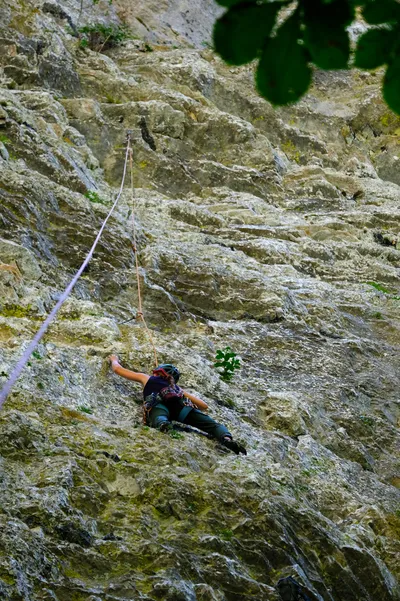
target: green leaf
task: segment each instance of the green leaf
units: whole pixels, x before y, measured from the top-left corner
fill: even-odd
[[[299,43],[300,32],[298,15],[296,11],[278,30],[276,36],[268,40],[263,50],[256,74],[256,82],[259,93],[274,105],[286,105],[296,101],[305,94],[311,82],[312,73],[308,63],[308,56],[304,46]]]
[[[390,22],[395,22],[400,20],[400,4],[392,0],[372,0],[367,3],[362,12],[364,19],[371,24],[380,24]]]
[[[400,55],[397,55],[393,62],[389,66],[384,77],[383,88],[383,95],[384,99],[390,108],[400,116]]]
[[[228,64],[237,65],[241,65],[249,62],[256,58],[265,40],[270,33],[274,24],[277,12],[282,6],[282,2],[272,2],[267,4],[243,3],[234,6],[217,21],[214,27],[213,37],[215,49]]]
[[[326,21],[331,25],[335,27],[339,25],[345,26],[350,24],[354,20],[355,14],[355,6],[348,0],[333,0],[329,3],[326,3],[322,0],[303,0],[304,6],[304,17],[305,23],[320,23]]]
[[[392,49],[395,42],[395,33],[393,30],[383,29],[372,29],[363,34],[358,41],[355,57],[355,66],[362,69],[374,69],[384,64],[389,62]]]
[[[334,28],[327,22],[320,26],[307,27],[305,31],[304,40],[310,52],[314,64],[324,70],[343,69],[347,69],[350,52],[350,42],[348,34],[343,26],[338,26]]]
[[[304,20],[306,26],[304,34],[304,41],[312,57],[314,64],[321,68],[326,70],[335,69],[346,69],[350,55],[350,41],[349,36],[346,30],[346,26],[351,22],[354,16],[354,10],[349,4],[348,0],[336,0],[328,5],[324,4],[319,0],[305,0],[305,11]]]

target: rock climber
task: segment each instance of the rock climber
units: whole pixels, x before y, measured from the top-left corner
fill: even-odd
[[[162,364],[154,368],[152,377],[144,373],[135,372],[122,367],[116,355],[111,355],[109,359],[113,372],[125,378],[142,384],[144,401],[144,423],[161,431],[167,431],[172,427],[171,420],[179,422],[193,426],[203,431],[237,454],[247,454],[246,450],[242,445],[235,441],[226,427],[218,423],[202,411],[209,409],[206,403],[192,394],[181,389],[177,384],[181,374],[175,366],[170,364]]]

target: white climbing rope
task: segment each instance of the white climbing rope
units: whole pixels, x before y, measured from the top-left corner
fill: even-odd
[[[127,170],[128,160],[131,148],[130,135],[128,134],[127,145],[122,180],[120,188],[115,200],[98,233],[94,242],[90,250],[81,266],[69,284],[64,291],[56,304],[24,352],[14,368],[8,380],[0,392],[0,410],[7,398],[11,390],[36,347],[52,322],[56,316],[59,310],[70,294],[87,265],[91,259],[105,227],[119,200],[123,190]]]

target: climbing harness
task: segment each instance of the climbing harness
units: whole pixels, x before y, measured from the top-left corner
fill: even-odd
[[[170,385],[160,390],[159,395],[162,401],[166,402],[170,401],[174,399],[178,399],[182,404],[182,408],[177,419],[177,421],[183,422],[186,417],[191,410],[196,408],[193,402],[185,396],[182,390],[179,386],[175,385]]]
[[[134,214],[135,205],[134,200],[135,200],[133,180],[133,166],[131,142],[131,132],[128,130],[124,166],[121,184],[117,195],[111,208],[103,222],[92,246],[81,266],[70,282],[26,349],[15,366],[8,380],[0,392],[0,409],[1,409],[14,385],[28,361],[32,353],[35,349],[57,315],[61,307],[67,299],[90,261],[107,223],[117,205],[122,194],[125,182],[128,163],[130,168],[132,211],[133,241],[133,247],[135,258],[135,263],[138,292],[138,308],[137,315],[142,321],[149,337],[153,349],[155,360],[155,365],[158,365],[157,355],[153,339],[144,317],[142,305],[139,271],[139,264],[137,251],[135,219]]]
[[[150,421],[149,419],[151,411],[156,405],[169,411],[167,407],[164,403],[168,404],[169,401],[173,400],[177,400],[181,403],[182,407],[177,419],[177,421],[183,422],[191,410],[197,408],[191,400],[184,396],[182,389],[176,385],[170,385],[161,389],[158,393],[154,392],[145,397],[143,405],[143,421],[144,425],[149,425]]]
[[[143,425],[150,425],[150,414],[152,409],[156,406],[161,404],[162,400],[157,393],[153,392],[153,393],[149,395],[144,399],[143,406]]]

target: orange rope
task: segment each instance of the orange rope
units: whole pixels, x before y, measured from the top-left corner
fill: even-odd
[[[153,350],[155,362],[154,365],[157,366],[158,364],[157,352],[151,332],[146,322],[143,311],[140,280],[139,271],[139,264],[137,246],[135,212],[135,196],[134,191],[133,168],[133,152],[130,143],[130,134],[128,134],[129,150],[129,164],[130,168],[131,190],[132,214],[133,243],[132,245],[135,257],[136,276],[138,293],[138,310],[136,315],[136,319],[141,319],[148,335]]]

